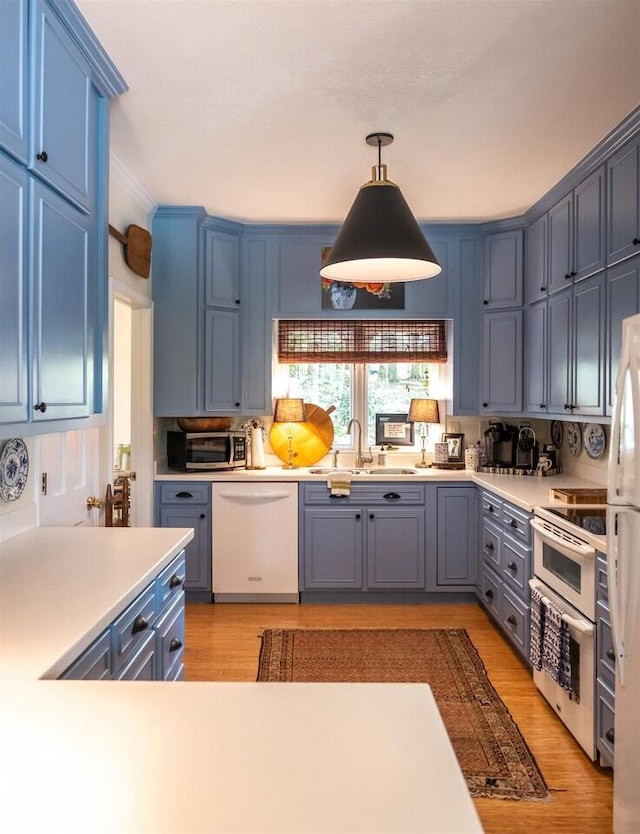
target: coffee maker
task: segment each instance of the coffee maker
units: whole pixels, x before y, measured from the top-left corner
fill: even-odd
[[[539,455],[539,449],[534,430],[530,427],[525,425],[520,427],[518,434],[518,438],[516,454],[516,468],[521,469],[533,470],[537,467]]]
[[[516,458],[518,431],[517,427],[507,423],[499,422],[492,422],[484,433],[487,466],[501,468],[516,468]]]

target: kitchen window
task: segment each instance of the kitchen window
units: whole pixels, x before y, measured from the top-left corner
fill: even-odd
[[[322,321],[281,321],[278,328],[279,388],[292,396],[326,407],[334,405],[335,446],[349,449],[353,442],[346,432],[347,425],[352,416],[359,419],[367,445],[375,445],[375,413],[407,413],[411,397],[438,397],[443,388],[447,358],[445,322],[421,321]],[[431,442],[439,438],[439,426],[428,426],[433,436]]]

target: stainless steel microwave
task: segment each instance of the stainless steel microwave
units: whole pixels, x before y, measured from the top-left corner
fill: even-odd
[[[167,463],[170,468],[185,471],[212,471],[224,469],[244,468],[247,464],[246,445],[246,436],[244,432],[225,431],[217,432],[199,432],[167,431]]]

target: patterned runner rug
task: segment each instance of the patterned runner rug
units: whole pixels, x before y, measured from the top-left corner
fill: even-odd
[[[489,680],[480,658],[465,629],[407,629],[359,630],[274,629],[263,632],[257,680],[267,682],[422,682],[430,685],[472,797],[545,800],[550,797],[545,782],[523,737]]]

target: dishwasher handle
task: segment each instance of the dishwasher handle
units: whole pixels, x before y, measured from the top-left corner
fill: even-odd
[[[271,491],[257,491],[253,492],[245,491],[227,491],[218,493],[219,497],[236,501],[250,503],[258,501],[269,501],[285,499],[290,497],[292,493],[284,491],[273,490]]]

